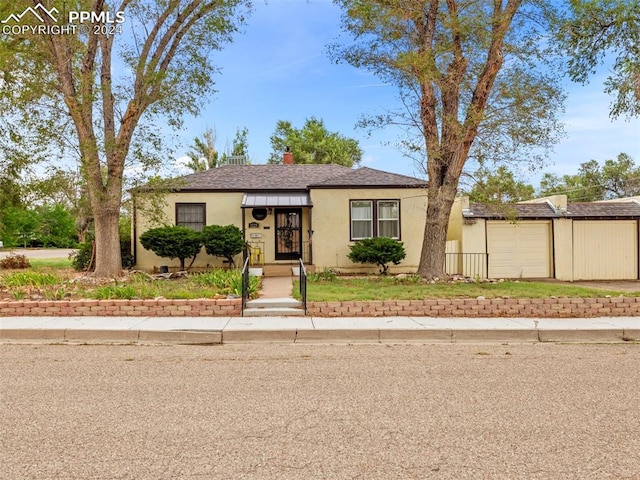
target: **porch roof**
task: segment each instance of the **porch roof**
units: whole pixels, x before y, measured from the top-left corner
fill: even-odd
[[[312,203],[308,192],[253,192],[249,193],[245,193],[243,197],[241,208],[279,207],[311,207]]]

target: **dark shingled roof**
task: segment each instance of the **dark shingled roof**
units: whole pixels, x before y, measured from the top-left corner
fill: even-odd
[[[326,180],[331,177],[341,175],[351,170],[347,167],[336,165],[272,165],[228,165],[184,176],[178,179],[181,191],[196,190],[206,191],[211,190],[242,191],[261,190],[306,190],[308,185]]]
[[[413,187],[426,186],[426,182],[409,177],[364,167],[354,170],[343,166],[332,164],[317,164],[272,165],[228,165],[184,176],[176,179],[179,191],[268,191],[307,190],[310,186],[323,188],[342,187]]]
[[[428,182],[407,176],[374,169],[367,167],[363,167],[354,170],[350,170],[344,174],[310,185],[315,188],[352,187],[384,186],[393,187],[426,187]]]
[[[622,217],[629,218],[629,217],[636,218],[640,217],[640,205],[634,201],[629,202],[611,202],[575,203],[568,203],[566,216],[573,218],[618,218]]]
[[[470,214],[463,212],[465,216],[483,218],[503,218],[507,217],[528,218],[552,218],[558,216],[553,208],[547,203],[537,203],[515,204],[502,205],[480,204],[475,203],[470,205]]]
[[[530,203],[512,204],[503,206],[480,204],[471,204],[468,211],[463,211],[464,217],[489,218],[494,218],[498,219],[512,216],[523,219],[559,218],[563,217],[568,218],[640,218],[640,204],[633,202],[586,202],[584,203],[568,203],[566,211],[561,209],[554,209],[550,203]]]

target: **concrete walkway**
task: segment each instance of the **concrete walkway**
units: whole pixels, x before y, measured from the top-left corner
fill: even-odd
[[[287,276],[283,277],[262,277],[262,287],[258,298],[292,298],[293,276]]]
[[[76,343],[170,343],[177,344],[266,343],[452,343],[464,342],[485,343],[586,342],[615,342],[640,341],[640,317],[607,317],[574,319],[532,318],[450,318],[416,317],[340,318],[301,317],[82,317],[0,317],[0,343],[17,342]]]

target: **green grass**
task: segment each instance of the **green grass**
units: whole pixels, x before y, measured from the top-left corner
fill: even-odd
[[[546,282],[508,281],[497,283],[446,283],[426,284],[414,277],[400,280],[392,277],[361,277],[357,278],[339,278],[332,280],[309,281],[307,285],[307,301],[406,300],[448,298],[474,298],[481,296],[488,298],[498,298],[502,297],[519,298],[578,297],[603,297],[607,295],[616,296],[623,294],[629,296],[639,296],[640,292],[628,293],[609,291],[565,284]],[[297,282],[294,288],[294,294],[299,298]]]
[[[30,257],[29,261],[33,269],[50,268],[54,268],[59,269],[68,268],[72,268],[71,260],[64,258],[38,259],[31,259]]]

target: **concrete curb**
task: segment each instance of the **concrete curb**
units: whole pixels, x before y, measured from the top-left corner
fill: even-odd
[[[134,330],[97,330],[63,329],[50,330],[46,329],[5,329],[0,331],[0,343],[28,343],[32,342],[40,343],[99,344],[185,344],[189,345],[216,344],[222,344],[222,332],[218,331],[207,332],[195,331],[156,331]]]
[[[444,329],[286,329],[278,330],[227,330],[205,331],[183,330],[104,330],[80,329],[0,329],[0,344],[15,343],[117,344],[159,344],[204,345],[267,343],[289,344],[294,343],[364,343],[368,344],[383,343],[425,343],[429,344],[462,343],[609,343],[633,341],[640,341],[640,330],[632,329],[593,329],[589,330],[549,329]]]

